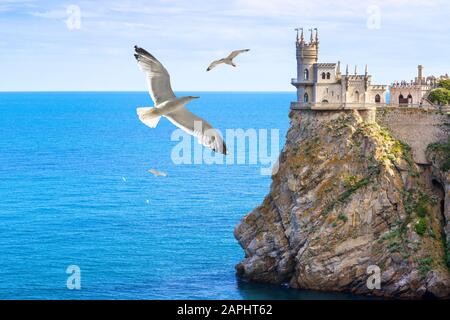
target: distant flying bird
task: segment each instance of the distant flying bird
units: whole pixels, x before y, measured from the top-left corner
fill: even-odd
[[[226,64],[236,67],[236,66],[233,61],[233,59],[241,53],[246,52],[247,52],[251,49],[245,49],[241,50],[236,50],[232,52],[225,58],[220,59],[212,62],[207,69],[207,71],[209,71],[215,67],[220,64]]]
[[[148,126],[152,128],[156,127],[161,117],[165,117],[176,126],[193,136],[197,137],[198,142],[216,152],[227,154],[227,148],[219,132],[215,129],[206,121],[187,110],[185,106],[188,102],[200,97],[188,96],[177,98],[172,90],[170,82],[170,75],[164,67],[155,57],[145,50],[135,45],[135,57],[142,71],[146,72],[149,92],[155,105],[153,108],[137,108],[137,113],[141,121]]]
[[[154,169],[151,169],[147,171],[151,173],[155,176],[159,176],[166,177],[167,175],[167,173],[158,171]]]

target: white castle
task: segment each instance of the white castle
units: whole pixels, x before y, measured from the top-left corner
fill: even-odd
[[[432,76],[425,79],[422,75],[423,67],[419,65],[417,78],[410,82],[403,81],[394,83],[390,86],[371,84],[372,76],[368,74],[367,64],[364,74],[358,75],[356,66],[353,74],[349,74],[348,64],[344,74],[341,74],[340,63],[318,63],[319,49],[319,40],[317,28],[309,29],[311,33],[309,43],[305,42],[303,28],[298,28],[296,42],[297,74],[297,78],[292,79],[291,83],[297,88],[297,106],[302,107],[315,106],[320,107],[326,104],[341,105],[348,107],[366,105],[386,105],[386,96],[389,88],[390,94],[390,104],[415,105],[431,104],[426,98],[430,90],[434,88],[438,79]],[[445,75],[439,78],[449,78]]]
[[[348,65],[345,74],[341,74],[340,67],[340,62],[336,63],[318,63],[319,45],[318,28],[310,29],[311,33],[309,44],[305,42],[303,28],[297,29],[296,49],[297,65],[297,78],[293,79],[291,83],[297,88],[297,99],[300,106],[311,104],[323,104],[327,103],[338,104],[386,103],[387,86],[383,85],[371,85],[371,77],[367,71],[367,65],[363,75],[358,75],[356,68],[354,74],[349,74]],[[301,31],[300,37],[297,31]],[[313,30],[316,32],[314,37]]]

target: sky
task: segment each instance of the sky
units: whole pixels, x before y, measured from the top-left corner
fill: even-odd
[[[165,65],[171,75],[174,91],[295,91],[289,80],[296,77],[295,42],[295,27],[318,28],[320,44],[319,62],[340,62],[344,70],[346,63],[353,72],[355,64],[361,74],[366,63],[375,84],[388,84],[394,81],[412,79],[417,73],[417,64],[423,64],[425,75],[450,73],[450,2],[446,0],[375,0],[371,1],[353,0],[208,0],[135,0],[62,1],[42,0],[0,0],[0,91],[147,91],[145,80],[133,57],[133,46],[137,44],[151,52]],[[231,50],[250,47],[251,51],[236,58],[237,68],[222,65],[210,72],[205,71],[211,61],[227,55]]]

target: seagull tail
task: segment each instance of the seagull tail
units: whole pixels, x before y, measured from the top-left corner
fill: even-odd
[[[137,113],[141,122],[142,122],[146,125],[152,128],[155,128],[159,122],[161,118],[161,116],[155,114],[155,108],[149,107],[145,108],[137,108]]]

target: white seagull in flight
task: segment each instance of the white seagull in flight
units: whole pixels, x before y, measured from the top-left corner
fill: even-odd
[[[138,108],[137,111],[139,118],[143,123],[152,128],[156,127],[162,115],[166,117],[169,121],[189,134],[197,137],[199,143],[215,151],[223,154],[227,154],[227,148],[219,132],[212,127],[207,121],[195,115],[184,107],[190,101],[200,97],[188,96],[177,98],[172,90],[170,82],[170,75],[164,67],[155,57],[145,50],[135,45],[135,57],[142,71],[146,72],[149,92],[155,105],[154,107]]]
[[[236,66],[233,61],[233,59],[241,53],[246,52],[247,52],[251,49],[243,49],[241,50],[237,50],[233,51],[225,58],[224,58],[217,60],[214,61],[208,66],[207,71],[209,71],[215,67],[220,64],[226,64],[236,67]]]
[[[151,173],[155,176],[159,176],[166,177],[167,175],[167,173],[159,171],[158,171],[155,169],[151,169],[147,171]]]

